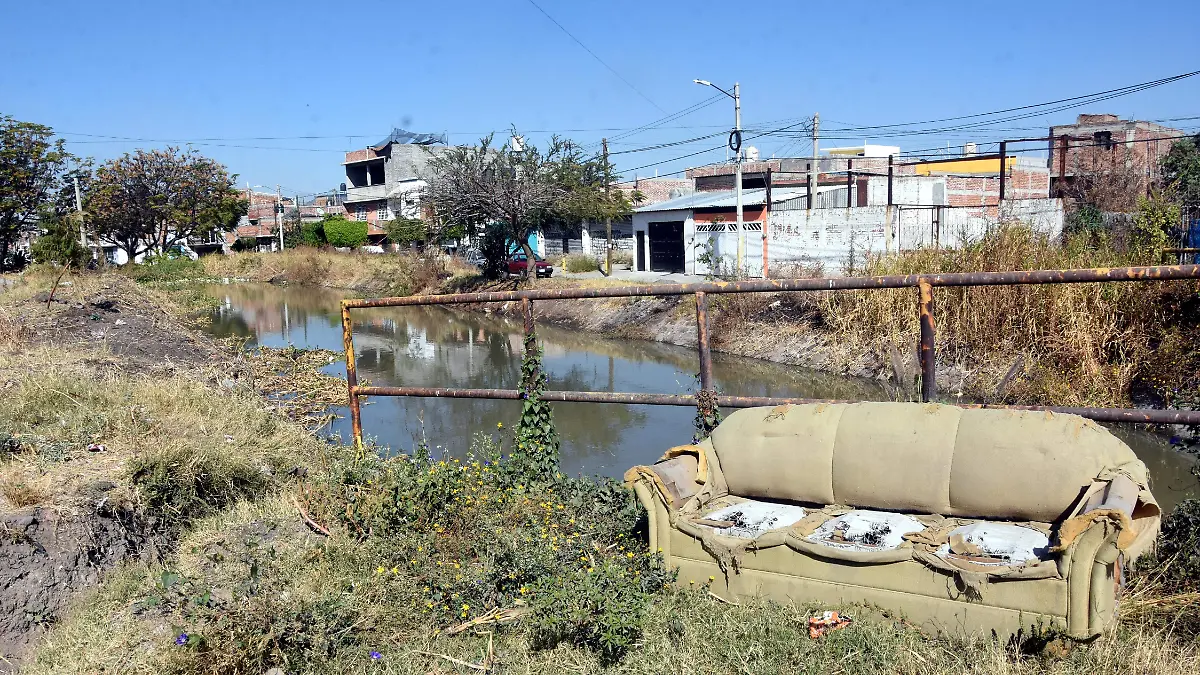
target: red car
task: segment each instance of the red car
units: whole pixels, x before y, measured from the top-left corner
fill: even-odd
[[[507,263],[507,270],[509,274],[524,275],[527,263],[526,256],[523,252],[518,252],[510,257]],[[535,272],[538,277],[550,277],[553,272],[553,267],[543,258],[535,253],[534,257],[535,263]]]

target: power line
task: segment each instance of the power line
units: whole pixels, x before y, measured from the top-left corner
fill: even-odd
[[[666,113],[663,109],[596,54],[555,19],[533,0],[527,0],[532,5],[552,22],[569,37],[592,56],[596,60],[641,97],[661,112]]]
[[[1109,90],[1046,102],[993,111],[962,116],[923,121],[857,127],[853,130],[864,130],[916,126],[984,117],[1061,104],[1102,95],[1115,94],[1121,95],[1159,86],[1198,75],[1200,71],[1193,71],[1177,75]]]

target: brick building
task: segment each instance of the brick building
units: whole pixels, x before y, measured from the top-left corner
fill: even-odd
[[[1079,114],[1075,124],[1051,126],[1048,134],[1053,138],[1048,145],[1049,155],[1048,164],[1053,194],[1069,193],[1071,184],[1083,174],[1103,174],[1122,170],[1136,180],[1139,195],[1160,178],[1160,162],[1176,139],[1186,134],[1180,130],[1145,121],[1123,120],[1113,114]]]
[[[430,173],[430,159],[448,149],[444,135],[416,134],[395,128],[383,141],[363,149],[347,152],[343,163],[346,179],[346,189],[342,201],[345,215],[348,219],[368,222],[368,236],[373,241],[381,240],[385,234],[383,224],[398,217],[419,217],[419,192],[425,185]]]

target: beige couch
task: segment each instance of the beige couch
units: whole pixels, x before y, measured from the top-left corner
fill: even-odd
[[[1080,639],[1094,636],[1113,622],[1123,565],[1146,550],[1156,537],[1161,513],[1148,489],[1146,468],[1126,445],[1097,424],[1076,416],[1024,411],[967,409],[944,405],[907,403],[859,403],[752,408],[733,412],[701,445],[674,447],[654,466],[633,468],[625,475],[649,513],[651,543],[679,573],[679,584],[712,584],[712,591],[723,596],[766,596],[779,601],[874,604],[941,632],[1011,634],[1022,628],[1054,627]]]

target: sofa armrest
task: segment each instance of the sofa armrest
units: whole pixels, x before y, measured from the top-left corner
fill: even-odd
[[[1131,479],[1123,475],[1116,475],[1103,488],[1093,493],[1085,502],[1080,513],[1085,514],[1095,511],[1103,510],[1124,513],[1127,517],[1132,517],[1141,490]]]

